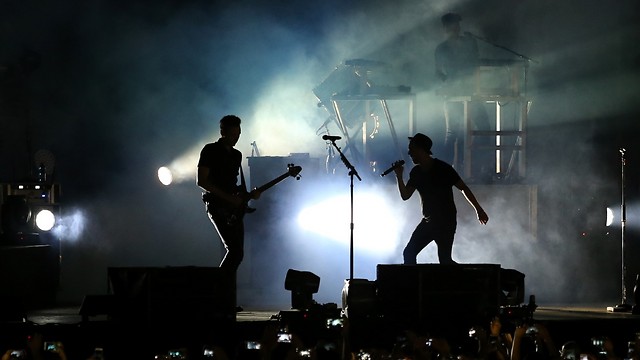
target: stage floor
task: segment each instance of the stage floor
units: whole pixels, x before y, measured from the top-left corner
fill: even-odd
[[[631,322],[640,322],[640,315],[634,315],[629,312],[610,312],[606,309],[609,305],[556,305],[540,306],[535,310],[533,318],[536,321],[546,322],[569,321],[580,321],[595,320],[608,321],[613,320],[617,321],[622,320],[627,320]],[[76,324],[82,322],[82,318],[79,313],[80,305],[75,306],[62,306],[28,311],[26,320],[35,324],[41,325],[48,324]],[[264,321],[272,320],[282,311],[286,311],[291,309],[245,309],[237,313],[236,321],[241,322]],[[95,317],[91,317],[89,321],[107,321],[106,315],[100,315]]]
[[[638,321],[640,320],[640,316],[631,314],[630,312],[610,312],[606,309],[612,305],[608,305],[558,306],[542,306],[537,308],[534,314],[534,319],[541,321],[562,321],[585,320],[620,320],[625,319]]]
[[[60,324],[64,324],[68,325],[77,324],[82,322],[82,317],[79,313],[80,305],[76,306],[67,306],[55,307],[37,310],[32,310],[27,312],[26,321],[39,325]],[[250,322],[269,321],[281,311],[279,310],[247,309],[237,313],[236,322]],[[108,317],[104,314],[88,318],[90,322],[101,322],[108,321]]]

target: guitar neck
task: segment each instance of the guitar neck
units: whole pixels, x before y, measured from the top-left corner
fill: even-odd
[[[289,173],[285,173],[263,185],[255,189],[258,190],[256,191],[263,192],[267,190],[280,182],[290,176]]]

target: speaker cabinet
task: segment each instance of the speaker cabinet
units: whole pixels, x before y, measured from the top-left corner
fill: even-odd
[[[410,265],[381,265],[377,265],[377,278],[378,296],[381,312],[386,318],[402,322],[439,324],[444,322],[455,321],[459,323],[476,324],[480,322],[485,323],[487,316],[498,314],[500,303],[500,266],[492,264],[470,264],[448,265],[432,264]]]
[[[346,316],[351,319],[356,318],[360,318],[373,317],[378,315],[377,293],[376,283],[365,279],[347,279],[344,283],[341,296],[342,300],[342,308]]]
[[[55,304],[58,287],[60,266],[58,249],[49,245],[31,245],[27,246],[0,246],[0,295],[4,301],[19,303],[25,310],[51,306]]]
[[[517,306],[523,304],[525,297],[524,290],[525,276],[524,274],[514,269],[501,269],[500,277],[501,287],[501,306]]]
[[[202,267],[167,267],[161,268],[139,267],[126,267],[122,268],[110,267],[108,271],[109,291],[114,297],[118,305],[118,313],[113,314],[115,319],[126,321],[139,321],[155,323],[195,323],[206,324],[214,322],[233,322],[236,318],[236,295],[235,278],[218,268]]]

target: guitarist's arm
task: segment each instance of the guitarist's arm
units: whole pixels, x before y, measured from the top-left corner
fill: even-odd
[[[237,208],[243,205],[245,201],[245,196],[242,194],[233,194],[223,191],[209,180],[209,175],[210,169],[204,166],[200,166],[197,168],[196,183],[201,189],[210,193],[216,198],[226,202],[233,208]],[[257,199],[261,196],[259,191],[254,190],[247,195],[251,199]]]
[[[227,193],[214,184],[209,180],[209,176],[210,168],[203,166],[199,166],[197,169],[196,184],[203,190],[211,194],[216,198],[228,203],[231,207],[236,208],[242,205],[242,198],[236,194]]]
[[[256,188],[254,188],[248,195],[250,199],[256,200],[260,198],[262,192]]]

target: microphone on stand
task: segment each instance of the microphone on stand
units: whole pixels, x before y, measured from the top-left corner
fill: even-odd
[[[404,160],[401,160],[394,162],[391,167],[384,171],[380,176],[383,177],[394,171],[395,169],[404,165],[405,163],[405,161]]]
[[[334,141],[339,140],[342,138],[339,136],[323,135],[322,138],[323,140]]]
[[[485,38],[481,36],[475,34],[468,31],[467,31],[463,34],[468,37],[469,37],[486,42],[488,42],[489,41]]]
[[[465,31],[464,34],[465,36],[469,37],[494,45],[493,43],[492,43],[484,37],[477,35],[468,31]],[[499,46],[497,47],[502,47],[500,46]]]

